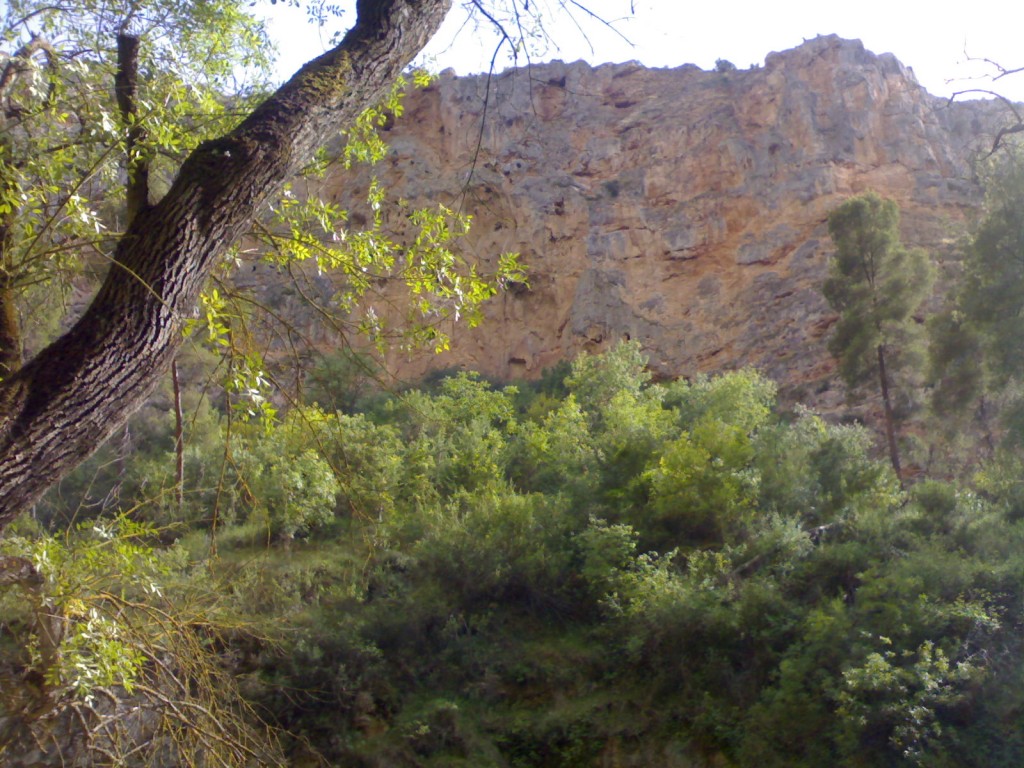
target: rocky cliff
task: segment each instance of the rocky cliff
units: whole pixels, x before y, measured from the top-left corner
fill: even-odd
[[[929,249],[941,266],[981,196],[971,177],[971,159],[990,145],[999,108],[987,102],[951,103],[928,94],[892,54],[874,55],[857,42],[828,36],[767,57],[764,67],[712,73],[690,65],[674,69],[647,69],[635,63],[595,67],[557,62],[507,72],[491,79],[443,73],[436,85],[408,97],[406,115],[387,131],[391,154],[374,172],[412,204],[446,203],[474,214],[469,251],[485,263],[503,251],[518,251],[530,271],[530,289],[508,292],[493,301],[481,328],[455,330],[450,354],[409,356],[393,352],[387,363],[398,374],[411,377],[437,367],[460,365],[500,378],[530,377],[561,359],[626,338],[642,341],[655,371],[670,377],[752,364],[777,380],[790,395],[827,406],[841,395],[825,385],[833,368],[824,344],[833,317],[818,292],[831,247],[825,224],[827,213],[844,197],[872,189],[897,200],[902,208],[904,243]],[[327,179],[328,192],[346,204],[359,182],[348,175]]]

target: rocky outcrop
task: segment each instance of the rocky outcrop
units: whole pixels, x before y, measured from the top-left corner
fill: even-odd
[[[411,378],[431,368],[459,365],[499,378],[530,377],[559,360],[627,338],[641,341],[656,372],[670,377],[752,364],[777,380],[790,395],[823,405],[840,395],[827,388],[833,365],[823,345],[833,318],[819,292],[831,246],[825,226],[826,215],[842,198],[871,189],[898,200],[903,212],[904,242],[930,250],[941,264],[979,201],[979,190],[971,179],[971,159],[991,144],[999,108],[987,102],[951,103],[928,94],[896,57],[869,53],[860,43],[831,36],[814,39],[791,51],[769,55],[763,68],[711,73],[690,65],[674,69],[648,69],[634,63],[598,66],[557,62],[507,72],[491,79],[443,73],[434,86],[409,96],[405,116],[387,132],[392,154],[374,170],[386,184],[416,205],[441,202],[473,213],[475,226],[466,243],[472,256],[486,263],[505,251],[518,251],[530,271],[530,289],[505,293],[491,303],[482,327],[455,330],[451,352],[439,356],[390,353],[389,367]],[[353,177],[327,179],[328,192],[349,205]]]

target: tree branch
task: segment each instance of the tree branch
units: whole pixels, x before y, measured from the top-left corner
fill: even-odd
[[[236,129],[220,139],[203,143],[187,158],[170,190],[159,203],[139,212],[118,246],[110,272],[89,309],[68,332],[0,384],[0,530],[64,474],[90,454],[143,402],[169,366],[207,277],[272,191],[307,161],[318,145],[376,101],[435,32],[450,6],[450,0],[362,0],[356,24],[337,47],[305,65]]]
[[[120,32],[117,37],[117,70],[115,76],[115,95],[126,135],[125,144],[125,166],[127,175],[126,194],[126,216],[129,225],[142,210],[149,208],[149,160],[140,147],[147,133],[138,120],[138,58],[140,43],[139,37]]]
[[[0,98],[6,98],[18,77],[29,69],[31,57],[41,51],[46,55],[48,66],[53,67],[56,57],[53,48],[45,39],[38,35],[33,35],[29,41],[8,58],[0,75]]]

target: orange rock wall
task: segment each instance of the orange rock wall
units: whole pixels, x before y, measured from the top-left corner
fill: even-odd
[[[706,72],[690,64],[676,69],[647,69],[635,63],[595,67],[558,62],[508,71],[491,79],[443,74],[434,86],[409,96],[405,115],[386,133],[392,152],[374,171],[393,191],[418,206],[438,201],[474,214],[467,253],[486,264],[503,251],[518,251],[530,272],[530,290],[506,293],[489,304],[485,324],[473,330],[455,327],[451,351],[442,355],[390,353],[387,363],[397,375],[413,378],[433,368],[461,365],[501,379],[533,376],[555,362],[627,337],[642,342],[656,372],[671,377],[753,364],[780,382],[786,392],[824,407],[839,402],[840,393],[823,385],[833,370],[823,342],[833,319],[819,292],[831,246],[825,224],[828,212],[845,197],[873,189],[900,202],[905,244],[925,247],[942,263],[980,199],[969,161],[990,143],[999,108],[987,102],[950,103],[927,94],[894,56],[870,54],[859,42],[819,37],[793,50],[770,55],[762,68],[724,73]],[[365,172],[329,177],[327,194],[349,205],[365,186]]]

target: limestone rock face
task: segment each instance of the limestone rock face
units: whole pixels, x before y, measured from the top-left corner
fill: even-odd
[[[530,273],[530,289],[505,293],[489,304],[486,321],[477,329],[455,328],[449,354],[391,355],[387,363],[400,375],[414,377],[432,368],[461,365],[498,378],[531,377],[554,362],[628,338],[642,342],[655,373],[677,377],[752,364],[777,380],[787,393],[823,405],[839,394],[823,391],[833,368],[824,343],[834,318],[819,292],[831,247],[826,227],[827,213],[845,197],[870,190],[895,199],[902,208],[904,243],[929,249],[940,262],[981,198],[970,171],[970,158],[991,145],[999,108],[987,102],[951,103],[928,94],[893,55],[874,56],[856,41],[820,36],[793,50],[769,55],[763,68],[709,73],[690,64],[676,69],[648,69],[634,63],[598,66],[557,62],[506,72],[491,79],[443,74],[434,86],[408,96],[406,115],[387,132],[392,153],[374,172],[415,206],[441,202],[474,214],[469,253],[486,264],[505,251],[519,252]],[[345,203],[362,184],[351,175],[328,178],[329,193]]]

